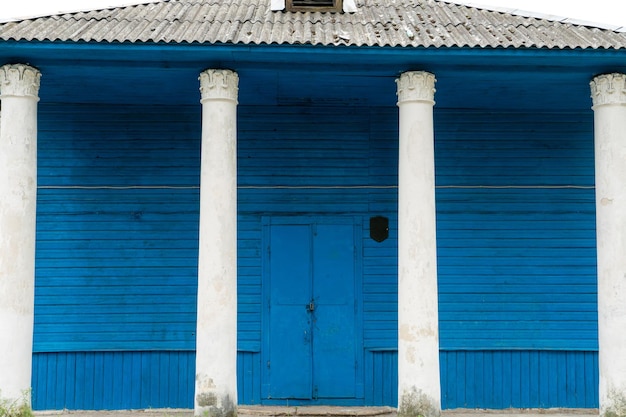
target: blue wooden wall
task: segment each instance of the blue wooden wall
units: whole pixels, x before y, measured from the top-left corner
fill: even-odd
[[[442,392],[442,402],[446,408],[570,407],[593,408],[598,406],[597,326],[595,234],[594,170],[591,114],[549,114],[505,112],[496,113],[440,112],[436,114],[436,160],[438,258]]]
[[[195,336],[198,233],[199,115],[194,109],[152,108],[148,116],[142,108],[127,106],[43,106],[39,118],[38,195],[34,353],[33,360],[33,405],[35,409],[115,409],[157,407],[192,407],[195,369]]]
[[[43,105],[40,112],[39,183],[33,392],[35,409],[83,408],[192,407],[194,389],[173,376],[193,381],[198,214],[200,107],[63,106]],[[590,114],[451,111],[436,109],[437,216],[442,387],[443,407],[597,407],[597,360],[593,164]],[[260,403],[262,217],[268,215],[362,215],[364,372],[366,404],[395,405],[397,396],[397,110],[393,108],[277,106],[272,107],[239,106],[238,329],[239,394],[241,403]],[[390,238],[379,244],[370,239],[367,220],[376,214],[390,217]]]

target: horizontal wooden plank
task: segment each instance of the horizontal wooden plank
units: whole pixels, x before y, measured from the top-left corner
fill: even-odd
[[[121,341],[125,337],[124,332],[133,332],[137,339],[150,340],[152,333],[161,333],[164,339],[172,338],[175,342],[177,333],[187,339],[194,335],[196,329],[195,320],[182,320],[178,322],[170,319],[162,314],[161,319],[168,319],[167,324],[163,324],[156,322],[149,323],[145,322],[136,323],[133,319],[129,317],[130,321],[119,321],[115,323],[110,322],[99,322],[97,331],[91,331],[92,334],[105,335],[110,340]],[[77,333],[90,329],[89,323],[64,322],[58,323],[37,323],[40,337],[46,334],[55,335]],[[69,339],[75,339],[86,340],[85,335],[79,336],[70,336]],[[111,319],[118,318],[111,315]]]
[[[102,304],[89,305],[89,314],[104,314],[111,312],[122,315],[133,314],[137,314],[142,308],[154,314],[168,313],[184,313],[195,314],[196,310],[196,303],[177,303],[163,304],[152,301],[148,303],[138,305],[140,306],[117,303],[112,299],[109,304],[102,303]],[[80,314],[88,305],[78,300],[71,304],[52,303],[48,305],[40,304],[36,298],[35,305],[35,315],[65,315]],[[94,330],[97,331],[97,326],[94,326]],[[37,329],[35,336],[39,330]]]
[[[445,282],[439,285],[439,293],[454,294],[528,294],[542,293],[555,294],[568,294],[586,296],[597,293],[597,287],[594,283],[586,282],[578,283],[575,278],[570,277],[543,275],[529,278],[523,275],[509,275],[499,280],[489,277],[483,281],[484,277],[462,276],[455,277],[451,276],[447,276]]]
[[[561,291],[547,292],[545,291],[539,292],[534,291],[525,293],[516,292],[498,293],[472,293],[468,294],[457,292],[448,293],[442,291],[439,295],[439,304],[446,304],[448,303],[466,305],[475,303],[492,304],[519,304],[534,303],[538,304],[549,303],[553,305],[557,308],[581,304],[581,309],[586,309],[584,305],[589,304],[595,308],[597,300],[597,296],[595,292],[587,293],[570,292],[562,293]],[[542,309],[542,307],[537,307],[537,309]]]
[[[105,324],[125,322],[126,323],[144,323],[148,324],[162,321],[164,314],[155,312],[140,314],[103,312],[96,313],[86,312],[86,313],[74,315],[68,318],[61,314],[36,315],[35,320],[39,330],[43,330],[45,325],[53,325],[63,321],[66,325],[71,324],[89,323],[94,324]],[[169,320],[174,323],[182,323],[191,322],[195,327],[195,316],[194,312],[168,312],[167,315]]]
[[[46,297],[50,297],[53,301],[58,298],[58,302],[63,302],[63,297],[80,297],[82,302],[90,300],[81,297],[88,297],[92,296],[105,298],[113,296],[123,302],[127,300],[125,297],[136,297],[139,299],[147,299],[153,296],[163,297],[164,294],[168,294],[167,298],[172,299],[177,302],[180,296],[191,296],[195,297],[197,293],[197,285],[172,285],[164,286],[154,285],[130,286],[126,285],[122,286],[110,286],[106,280],[98,285],[82,285],[68,286],[70,285],[44,287],[46,296],[38,296],[38,302],[42,304],[46,304]],[[166,304],[168,300],[163,300]]]

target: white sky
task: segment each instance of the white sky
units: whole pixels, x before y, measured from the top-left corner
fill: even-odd
[[[509,9],[515,9],[571,18],[588,22],[595,22],[615,26],[626,26],[626,0],[621,0],[448,0],[458,3],[477,5],[492,6]],[[52,14],[58,12],[85,10],[121,5],[136,4],[149,1],[134,0],[4,0],[0,0],[0,20],[23,17]]]

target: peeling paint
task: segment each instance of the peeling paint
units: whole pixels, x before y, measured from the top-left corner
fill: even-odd
[[[605,197],[600,200],[601,205],[603,206],[607,206],[613,203],[613,199],[610,199]]]
[[[401,324],[399,328],[399,338],[403,340],[410,341],[415,341],[417,340],[411,328],[412,327],[407,324]]]

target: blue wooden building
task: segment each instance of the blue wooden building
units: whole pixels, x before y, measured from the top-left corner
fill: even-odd
[[[191,408],[228,412],[238,404],[283,405],[392,405],[407,415],[417,402],[428,417],[453,408],[600,408],[601,414],[620,411],[620,399],[626,398],[626,348],[623,273],[626,176],[620,175],[626,162],[626,35],[616,30],[463,6],[437,0],[278,1],[262,0],[165,0],[132,6],[0,23],[0,176],[3,207],[0,211],[0,293],[6,297],[0,310],[1,392],[10,395],[32,386],[32,405],[37,410],[66,409]]]

